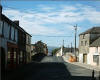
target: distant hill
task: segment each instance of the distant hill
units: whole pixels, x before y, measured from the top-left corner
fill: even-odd
[[[54,50],[55,48],[59,48],[58,47],[52,46],[48,46],[48,54],[51,55],[53,49]]]

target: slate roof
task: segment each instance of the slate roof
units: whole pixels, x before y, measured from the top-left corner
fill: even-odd
[[[70,52],[74,52],[74,48],[68,48],[64,47],[64,53]],[[61,48],[59,48],[59,49],[56,53],[60,51]],[[76,48],[76,51],[78,51],[78,48]]]
[[[90,47],[98,47],[99,46],[100,48],[100,37],[98,38],[93,42],[92,43],[91,45],[90,43]]]
[[[100,26],[96,27],[91,28],[84,32],[78,35],[82,35],[90,33],[91,34],[100,34]]]
[[[28,33],[21,27],[11,20],[7,17],[5,15],[1,14],[1,20],[3,20],[10,24],[11,25],[12,25],[18,29],[24,32],[32,37],[29,33]]]
[[[67,52],[74,52],[74,48],[64,48],[64,52],[66,53]],[[76,51],[78,51],[78,48],[76,48]]]

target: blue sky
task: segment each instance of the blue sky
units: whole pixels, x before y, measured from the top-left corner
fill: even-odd
[[[100,1],[8,1],[4,0],[6,1],[2,1],[3,9],[3,14],[4,14],[10,18],[12,20],[19,20],[20,22],[20,26],[24,28],[26,31],[32,35],[32,43],[34,43],[39,40],[41,40],[46,43],[47,43],[48,46],[61,46],[64,39],[65,43],[65,46],[67,46],[71,44],[72,43],[74,47],[74,28],[73,26],[77,24],[78,26],[77,37],[77,47],[78,45],[78,41],[79,37],[78,36],[81,32],[83,32],[88,29],[94,26],[100,26],[100,6],[99,8]],[[46,37],[48,36],[69,36],[67,37]],[[41,36],[33,36],[35,35],[43,35]]]

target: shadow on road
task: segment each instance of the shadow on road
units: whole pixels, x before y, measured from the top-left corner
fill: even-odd
[[[43,53],[37,53],[39,54],[34,54],[36,55],[32,56],[32,61],[36,61],[39,62],[47,55]]]
[[[7,80],[91,80],[91,75],[90,77],[86,76],[72,76],[68,69],[67,70],[67,66],[63,63],[53,62],[37,63],[33,62],[29,64],[27,64],[25,65],[15,71],[11,74],[7,75]]]

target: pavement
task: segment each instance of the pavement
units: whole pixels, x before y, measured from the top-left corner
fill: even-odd
[[[63,57],[62,57],[64,61],[69,63],[75,65],[89,69],[97,71],[100,71],[100,66],[93,66],[88,64],[77,62],[69,62],[64,55]]]
[[[92,80],[92,70],[79,66],[72,64],[69,63],[64,61],[62,57],[49,56],[46,56],[42,57],[41,61],[37,62],[34,61],[31,63],[24,65],[21,67],[15,70],[14,72],[7,74],[6,79],[7,80],[21,80],[19,79],[24,80]]]

